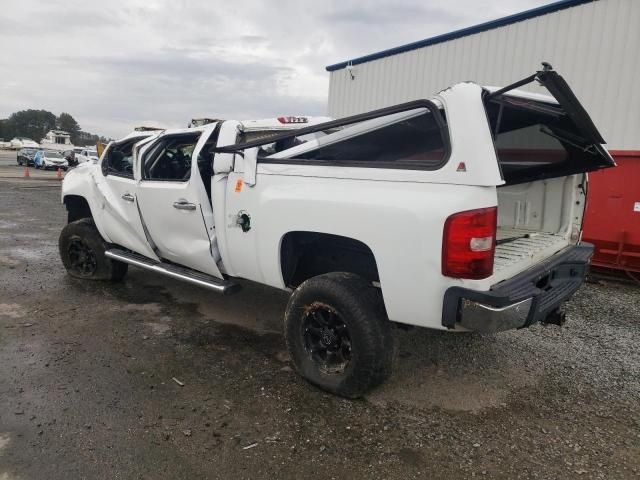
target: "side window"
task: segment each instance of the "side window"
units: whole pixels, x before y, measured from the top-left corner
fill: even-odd
[[[188,181],[191,173],[192,155],[196,144],[200,136],[200,133],[190,134],[173,135],[160,138],[151,148],[144,157],[142,167],[142,178],[146,180],[167,181]]]
[[[126,177],[133,178],[133,165],[132,150],[134,143],[129,142],[121,145],[114,145],[109,151],[103,162],[102,167],[103,173],[106,175],[111,174]],[[79,155],[83,155],[82,151]]]
[[[133,147],[141,140],[145,138],[143,135],[139,137],[134,137],[111,146],[107,152],[102,162],[102,171],[105,176],[109,174],[129,178],[133,178]],[[82,150],[78,155],[84,154]]]
[[[347,136],[332,142],[329,138],[315,149],[292,155],[291,160],[305,160],[330,162],[334,164],[349,166],[376,167],[414,169],[435,169],[442,166],[447,157],[447,145],[443,134],[442,115],[437,120],[431,110],[360,134]]]

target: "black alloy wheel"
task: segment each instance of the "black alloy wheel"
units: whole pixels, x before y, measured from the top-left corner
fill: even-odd
[[[68,253],[71,264],[71,267],[78,275],[90,277],[97,271],[97,264],[96,253],[80,238],[78,237],[71,240],[68,247]]]
[[[297,372],[311,383],[324,390],[348,398],[359,398],[384,381],[390,373],[395,350],[391,326],[386,313],[380,292],[369,280],[349,272],[332,272],[313,277],[305,281],[295,289],[288,303],[285,315],[285,337],[292,362]]]
[[[108,280],[117,281],[122,279],[127,274],[128,264],[107,258],[105,253],[111,246],[101,236],[91,218],[83,218],[69,223],[61,231],[59,239],[59,251],[61,259],[70,276],[84,280]]]
[[[330,306],[320,303],[314,303],[306,313],[301,323],[303,333],[305,349],[312,360],[323,374],[343,374],[351,359],[351,340],[347,325],[338,313]]]

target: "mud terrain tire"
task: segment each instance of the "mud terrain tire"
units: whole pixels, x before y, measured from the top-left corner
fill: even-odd
[[[285,318],[285,338],[296,371],[311,383],[322,389],[337,395],[349,398],[358,398],[384,381],[391,372],[394,347],[391,324],[386,315],[380,291],[363,278],[351,273],[335,272],[314,277],[303,282],[293,293],[288,303]]]
[[[67,224],[63,229],[59,238],[59,251],[62,262],[70,276],[81,279],[119,281],[127,274],[128,264],[107,258],[104,253],[109,247],[100,234],[91,219],[85,218]]]

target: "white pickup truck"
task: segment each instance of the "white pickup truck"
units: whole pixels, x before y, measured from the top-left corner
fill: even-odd
[[[292,292],[285,314],[285,334],[293,363],[300,374],[318,387],[345,397],[358,397],[384,380],[390,372],[394,350],[392,325],[403,324],[444,330],[491,332],[528,326],[535,322],[562,323],[559,307],[584,281],[593,247],[580,241],[587,188],[587,172],[615,165],[593,123],[563,79],[547,65],[544,70],[503,89],[485,88],[471,82],[454,85],[428,100],[419,100],[343,119],[311,124],[303,117],[284,118],[272,123],[219,121],[198,128],[142,134],[138,132],[108,147],[97,164],[88,162],[71,171],[63,181],[62,200],[68,210],[68,223],[59,240],[60,256],[70,275],[84,279],[121,279],[131,264],[226,294],[236,291],[242,278]],[[551,96],[526,93],[516,88],[534,80],[545,86]]]

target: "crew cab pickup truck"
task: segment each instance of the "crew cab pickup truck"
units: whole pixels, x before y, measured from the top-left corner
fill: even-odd
[[[562,323],[560,307],[584,282],[593,247],[581,241],[581,227],[587,192],[587,172],[615,165],[591,119],[561,76],[548,66],[529,77],[504,88],[487,88],[468,82],[454,85],[429,99],[414,101],[346,118],[312,124],[300,116],[269,122],[216,121],[201,127],[142,135],[138,132],[108,147],[97,164],[86,162],[65,176],[61,197],[68,210],[68,222],[59,239],[60,256],[70,275],[83,279],[121,280],[130,264],[225,294],[236,292],[243,278],[292,292],[284,317],[286,340],[295,369],[315,386],[352,399],[381,383],[390,373],[394,351],[392,326],[402,324],[456,332],[490,332],[527,327],[535,322]],[[550,95],[531,94],[516,88],[538,81]]]

